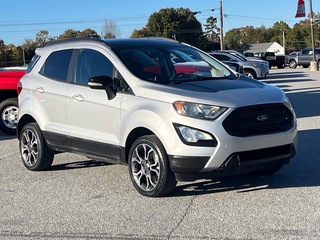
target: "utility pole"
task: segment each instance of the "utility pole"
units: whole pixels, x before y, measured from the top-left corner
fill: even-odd
[[[220,49],[223,50],[225,49],[224,39],[223,32],[223,17],[222,4],[222,0],[220,0]]]
[[[283,31],[283,45],[284,53],[284,57],[286,54],[286,42],[285,35],[285,31]]]
[[[311,33],[312,47],[313,57],[313,61],[310,63],[311,71],[316,71],[320,70],[318,68],[318,63],[316,61],[314,38],[314,16],[312,6],[312,0],[309,0],[310,4],[311,23]]]

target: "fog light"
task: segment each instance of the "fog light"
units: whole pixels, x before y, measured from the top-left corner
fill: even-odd
[[[174,123],[174,126],[179,136],[182,141],[183,142],[188,145],[203,146],[208,146],[212,147],[217,145],[217,142],[215,138],[210,134],[201,130],[182,125]]]
[[[185,126],[178,126],[179,132],[180,130],[181,135],[186,142],[192,142],[194,143],[199,141],[200,140],[212,140],[212,137],[208,134],[195,129],[190,128]]]

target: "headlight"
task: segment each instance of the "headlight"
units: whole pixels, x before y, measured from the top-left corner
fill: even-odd
[[[289,108],[287,109],[291,109],[289,110],[293,109],[290,101],[288,97],[285,95],[286,101],[284,104]]]
[[[254,63],[253,66],[256,67],[263,68],[264,66],[264,65],[259,63],[258,65],[258,63]]]
[[[181,101],[177,101],[173,103],[174,107],[178,114],[186,116],[200,119],[213,120],[217,119],[220,116],[227,110],[227,108],[218,106],[209,105],[194,103]]]

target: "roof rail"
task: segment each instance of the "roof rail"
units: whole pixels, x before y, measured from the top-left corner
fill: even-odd
[[[52,41],[46,44],[45,46],[51,46],[56,44],[72,42],[88,41],[103,42],[100,38],[92,37],[73,37],[75,38],[60,39]]]

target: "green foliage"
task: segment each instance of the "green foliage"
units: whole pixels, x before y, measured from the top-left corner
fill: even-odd
[[[201,23],[195,18],[194,13],[189,10],[191,9],[177,8],[178,9],[170,8],[161,9],[161,10],[150,15],[148,22],[146,26],[139,30],[134,30],[131,37],[161,37],[172,38],[184,42],[197,46],[200,46],[203,41],[203,33]]]
[[[220,36],[219,32],[220,30],[217,26],[217,18],[213,18],[211,15],[210,17],[206,19],[206,24],[204,24],[205,30],[204,36],[209,40],[207,41],[214,42],[219,42],[220,40]]]
[[[82,31],[70,29],[67,29],[63,34],[59,35],[58,39],[64,39],[80,37],[93,37],[100,38],[100,37],[97,33],[97,32],[91,29],[86,29]]]
[[[263,26],[256,28],[249,26],[233,29],[232,29],[225,34],[225,40],[227,47],[231,49],[246,50],[250,44],[262,43],[271,42],[276,42],[282,45],[284,40],[283,36],[285,36],[285,42],[287,51],[298,51],[302,48],[311,47],[311,34],[310,20],[303,20],[296,24],[291,29],[288,24],[282,21],[275,23],[271,28],[267,28]],[[320,48],[320,26],[315,24],[314,29],[315,48],[316,47]]]

